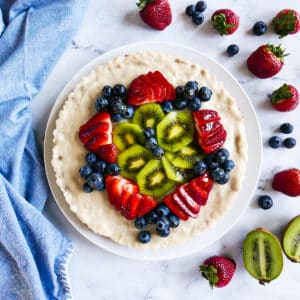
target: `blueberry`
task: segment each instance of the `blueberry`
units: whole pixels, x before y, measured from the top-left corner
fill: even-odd
[[[88,183],[84,183],[83,186],[83,191],[87,193],[91,193],[93,190],[94,189],[90,187]]]
[[[162,110],[166,113],[168,113],[172,111],[173,109],[173,105],[171,101],[166,101],[161,104]]]
[[[107,85],[108,86],[104,86],[102,90],[102,96],[106,98],[110,98],[112,95],[112,87]]]
[[[134,107],[130,105],[128,105],[126,110],[122,115],[124,118],[129,119],[133,117],[134,113]]]
[[[227,150],[223,148],[219,149],[215,154],[215,157],[216,161],[220,164],[224,163],[229,156],[229,154],[228,150]]]
[[[107,167],[107,172],[111,175],[115,176],[120,174],[120,168],[117,163],[110,163],[112,164],[108,164]]]
[[[280,132],[281,132],[285,134],[289,134],[293,132],[293,128],[294,129],[292,124],[288,123],[283,123],[280,127]]]
[[[210,100],[212,95],[212,91],[207,87],[204,86],[199,89],[198,96],[199,97],[201,101],[208,101]]]
[[[176,97],[177,99],[182,98],[184,97],[184,93],[185,87],[183,86],[177,86],[175,90],[176,92]]]
[[[203,23],[204,19],[204,15],[200,12],[199,11],[195,11],[192,17],[192,20],[195,25],[201,25]]]
[[[156,209],[157,214],[160,216],[168,216],[170,212],[170,209],[164,204],[160,204]]]
[[[220,152],[225,156],[226,160],[227,159],[229,158],[229,152],[226,148],[222,148],[217,151]]]
[[[204,161],[200,161],[196,163],[195,163],[194,167],[194,171],[195,175],[199,176],[204,174],[207,170],[207,166],[205,162]]]
[[[122,116],[119,114],[112,114],[111,117],[112,121],[115,122],[120,122],[122,120]]]
[[[155,135],[155,131],[154,129],[150,127],[147,127],[143,129],[143,132],[146,138],[154,137]]]
[[[225,174],[225,171],[221,168],[217,168],[212,170],[211,169],[210,174],[215,181],[222,180],[220,179],[224,178]]]
[[[105,161],[100,160],[96,161],[93,165],[93,166],[99,173],[104,174],[106,170],[107,164]]]
[[[93,170],[91,166],[87,165],[82,167],[79,170],[80,176],[84,178],[85,178],[94,172],[93,171]]]
[[[295,147],[296,145],[296,140],[294,138],[290,137],[291,138],[286,138],[283,142],[283,144],[285,147],[290,149]]]
[[[144,230],[147,226],[147,222],[145,218],[143,217],[140,217],[136,218],[134,222],[135,226],[137,229]]]
[[[162,217],[158,219],[157,218],[156,225],[156,229],[162,231],[167,230],[165,229],[169,229],[169,222],[167,218],[166,217]]]
[[[101,174],[97,172],[91,174],[86,178],[87,182],[91,188],[96,189],[98,189],[102,187],[104,188],[103,178],[102,174]]]
[[[157,232],[160,237],[168,237],[170,233],[170,228],[169,226],[167,227],[163,230],[161,230],[157,228],[156,229]]]
[[[127,110],[127,106],[122,102],[117,102],[112,108],[111,110],[113,114],[118,114],[123,115]]]
[[[113,96],[109,102],[109,107],[111,111],[112,111],[112,110],[117,103],[121,103],[124,104],[123,101],[123,99],[121,97],[117,96]]]
[[[187,86],[186,85],[184,93],[185,97],[187,100],[191,100],[195,97],[196,93],[196,90],[195,92],[194,88]]]
[[[126,95],[127,91],[124,85],[120,84],[116,84],[113,88],[112,90],[112,94],[117,96],[124,97]]]
[[[187,104],[187,101],[184,99],[177,99],[174,101],[174,105],[176,109],[180,110],[186,108]]]
[[[231,57],[235,55],[239,52],[239,48],[236,44],[232,44],[228,46],[226,51],[229,57]]]
[[[169,225],[171,228],[175,228],[179,226],[180,223],[180,219],[175,215],[174,214],[170,214],[167,218],[168,218],[170,225]]]
[[[157,146],[157,142],[156,138],[152,137],[151,137],[147,139],[145,143],[145,147],[149,149],[155,149]]]
[[[270,146],[271,147],[275,149],[280,147],[282,142],[281,138],[277,136],[274,136],[270,138],[268,142]]]
[[[225,173],[224,177],[218,180],[216,180],[216,182],[223,185],[227,183],[229,181],[230,177],[228,173]]]
[[[193,98],[193,99],[188,101],[187,105],[190,110],[193,111],[197,111],[201,109],[201,100],[197,97]]]
[[[164,154],[164,150],[160,147],[156,147],[153,151],[153,154],[154,158],[159,159],[161,159],[162,158]]]
[[[204,160],[206,164],[208,169],[211,170],[218,168],[219,164],[216,160],[215,156],[213,155],[215,154],[211,154],[207,156]]]
[[[253,33],[258,36],[263,35],[267,30],[267,26],[264,21],[259,21],[255,23],[253,27]]]
[[[139,242],[146,244],[144,243],[148,243],[151,239],[151,235],[150,232],[146,231],[141,231],[138,235],[138,241],[141,241]]]
[[[198,1],[196,4],[196,10],[200,12],[201,12],[205,11],[207,7],[207,3],[204,1]]]
[[[193,15],[196,9],[194,5],[191,5],[187,6],[185,11],[186,15],[191,16]]]
[[[196,81],[188,81],[185,86],[186,87],[190,87],[195,90],[196,93],[198,90],[198,82]]]
[[[108,107],[108,101],[107,99],[103,97],[100,97],[96,99],[95,104],[95,108],[98,112],[103,111],[105,111]]]
[[[146,220],[148,223],[149,224],[155,224],[158,217],[158,215],[155,210],[153,210],[149,212],[145,215]]]
[[[92,164],[96,162],[97,161],[97,157],[95,153],[90,152],[86,154],[85,159],[88,163]]]
[[[273,201],[271,197],[267,195],[263,195],[258,198],[258,204],[261,208],[267,210],[265,209],[270,209],[273,205]]]
[[[225,172],[229,172],[233,169],[235,165],[233,161],[231,160],[226,160],[221,166]]]
[[[103,191],[105,189],[105,185],[103,181],[98,181],[100,182],[97,182],[96,186],[96,190],[101,191]]]

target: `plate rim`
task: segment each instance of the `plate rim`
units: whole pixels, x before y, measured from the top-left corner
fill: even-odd
[[[103,249],[111,253],[124,257],[139,260],[150,260],[154,261],[174,259],[190,255],[202,250],[218,240],[224,235],[237,223],[248,207],[258,182],[260,176],[262,163],[262,136],[258,118],[253,105],[249,97],[242,86],[232,74],[224,67],[214,59],[194,48],[174,43],[164,42],[139,42],[137,43],[132,43],[116,48],[110,50],[96,57],[79,69],[65,85],[54,102],[46,126],[44,144],[44,160],[46,175],[53,198],[66,219],[81,235],[94,244]],[[235,219],[228,223],[226,228],[222,227],[223,231],[207,242],[204,246],[198,247],[193,246],[200,239],[200,234],[191,240],[175,246],[158,249],[147,249],[131,248],[120,244],[100,235],[95,233],[79,220],[79,219],[71,210],[56,182],[55,175],[51,162],[52,153],[53,127],[55,128],[56,118],[68,95],[85,75],[87,75],[98,66],[110,60],[114,57],[128,53],[135,53],[143,51],[167,52],[182,58],[185,56],[194,55],[198,56],[205,60],[221,71],[232,82],[244,98],[248,107],[248,112],[252,118],[252,131],[255,126],[256,140],[256,166],[255,170],[256,179],[252,178],[253,184],[248,189],[248,197]],[[228,215],[234,204],[234,202],[225,214],[213,223],[202,235],[210,231]],[[249,170],[249,155],[248,156],[247,167],[245,177]],[[217,80],[223,82],[216,74],[208,70],[211,73],[216,76]],[[245,189],[244,185],[245,179],[243,185],[237,196]],[[247,140],[249,145],[247,132],[246,134]],[[245,122],[246,124],[246,119],[243,115]],[[229,89],[224,85],[226,90]],[[164,50],[156,50],[162,48]],[[249,154],[249,146],[247,152]]]

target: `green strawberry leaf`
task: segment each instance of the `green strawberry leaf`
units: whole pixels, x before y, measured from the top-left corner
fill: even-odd
[[[203,274],[201,275],[208,280],[210,284],[211,288],[216,287],[219,280],[219,278],[217,274],[217,269],[214,267],[210,265],[200,265],[199,267],[199,271]]]
[[[297,17],[294,15],[294,11],[291,11],[286,14],[287,13],[282,13],[278,16],[274,17],[272,21],[272,24],[274,27],[275,32],[280,35],[280,38],[282,38],[289,34],[289,33],[294,31],[296,28]]]
[[[291,93],[290,89],[287,84],[283,84],[280,88],[274,91],[271,95],[271,102],[274,103],[278,103],[285,99],[289,99],[289,98],[293,97],[293,93]]]
[[[227,24],[226,21],[226,17],[224,13],[222,13],[215,16],[214,17],[212,21],[212,23],[214,27],[221,35],[225,35],[228,34],[228,29],[234,28],[235,24]]]
[[[289,56],[287,55],[290,55],[285,53],[285,49],[282,49],[281,45],[275,46],[271,44],[267,44],[267,49],[271,52],[278,58],[283,62],[284,61],[284,57]]]
[[[136,4],[137,6],[140,11],[144,9],[145,8],[147,4],[153,3],[155,0],[141,0],[137,3]]]

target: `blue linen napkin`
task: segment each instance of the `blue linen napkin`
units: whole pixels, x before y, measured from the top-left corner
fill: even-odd
[[[67,273],[66,264],[72,250],[72,244],[41,214],[49,192],[43,167],[42,158],[38,150],[31,124],[30,102],[40,90],[45,80],[77,29],[83,16],[87,0],[0,0],[0,299],[28,299],[32,300],[53,299],[69,299],[71,296]]]

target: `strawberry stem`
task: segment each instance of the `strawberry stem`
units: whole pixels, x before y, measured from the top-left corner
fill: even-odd
[[[267,49],[271,52],[278,58],[279,58],[283,63],[284,59],[282,59],[290,54],[286,54],[284,49],[282,49],[281,45],[275,46],[271,44],[267,44]]]
[[[153,3],[155,0],[141,0],[137,3],[136,4],[137,6],[140,11],[144,9],[145,8],[147,4]]]
[[[201,271],[203,277],[207,279],[209,281],[211,288],[216,287],[219,280],[219,278],[217,274],[217,269],[214,267],[210,265],[200,265],[199,267],[199,271]]]
[[[294,11],[292,10],[287,13],[283,12],[278,15],[279,16],[274,17],[272,21],[272,25],[274,25],[274,29],[276,33],[280,35],[280,38],[282,38],[289,34],[291,32],[295,31],[296,27],[297,18],[294,14]]]
[[[215,16],[214,17],[212,23],[214,27],[221,35],[225,35],[228,34],[228,29],[230,29],[234,27],[236,25],[232,24],[227,24],[226,21],[226,17],[224,13],[222,13]]]
[[[272,103],[276,103],[280,102],[284,99],[288,99],[292,97],[293,97],[293,93],[290,90],[289,86],[287,84],[283,84],[280,88],[274,91],[271,95],[271,101]]]

